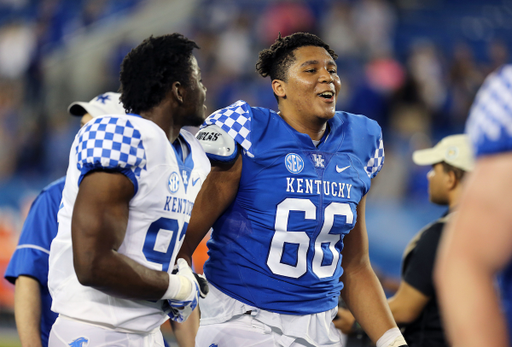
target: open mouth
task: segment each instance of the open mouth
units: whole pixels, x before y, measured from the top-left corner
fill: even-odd
[[[330,100],[334,97],[334,93],[331,91],[325,91],[327,92],[323,92],[317,95],[319,95],[319,96],[325,99]]]

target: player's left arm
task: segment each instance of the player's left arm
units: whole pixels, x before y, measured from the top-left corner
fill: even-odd
[[[341,294],[347,306],[354,315],[356,319],[373,342],[381,346],[383,342],[378,340],[387,336],[383,335],[392,329],[398,329],[391,313],[382,287],[370,264],[368,249],[368,240],[365,219],[365,215],[366,195],[361,200],[357,208],[357,220],[355,226],[351,231],[344,239],[344,245],[342,263],[344,270],[341,280],[345,284]],[[392,341],[382,346],[388,346]],[[395,346],[400,346],[403,344],[399,344]]]
[[[441,240],[434,276],[441,308],[444,315],[448,336],[454,347],[490,346],[509,347],[508,335],[505,320],[495,288],[495,274],[512,261],[512,184],[510,176],[512,169],[512,153],[485,156],[478,160],[474,170],[466,181],[458,210],[449,224]]]
[[[212,168],[201,188],[195,200],[186,234],[184,240],[177,257],[185,259],[191,264],[192,258],[192,254],[218,218],[233,201],[237,193],[241,176],[243,156],[239,153],[234,161],[227,163],[213,163]]]

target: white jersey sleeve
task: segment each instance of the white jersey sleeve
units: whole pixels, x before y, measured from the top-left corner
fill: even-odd
[[[133,126],[129,119],[114,117],[100,117],[89,123],[81,129],[77,136],[77,143],[75,148],[76,154],[77,168],[80,172],[78,183],[79,184],[87,173],[94,170],[103,169],[108,169],[122,171],[134,184],[137,192],[138,184],[138,180],[141,170],[145,169],[146,163],[146,155],[142,138],[140,131]]]

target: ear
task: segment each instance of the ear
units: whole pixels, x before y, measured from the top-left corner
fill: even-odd
[[[459,182],[454,172],[450,170],[450,171],[447,172],[446,177],[447,177],[446,182],[448,190],[452,190],[456,188]]]
[[[272,88],[275,95],[282,98],[286,98],[286,84],[285,82],[281,80],[275,79],[276,80],[272,80]]]
[[[171,90],[173,97],[177,100],[179,104],[182,104],[184,99],[183,92],[183,85],[179,82],[177,81],[172,84],[172,86]]]

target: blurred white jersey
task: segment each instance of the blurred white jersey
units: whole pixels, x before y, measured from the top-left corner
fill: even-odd
[[[181,130],[179,138],[180,146],[171,145],[163,130],[153,122],[134,115],[108,115],[93,119],[84,126],[77,135],[71,148],[69,163],[62,201],[58,215],[59,228],[58,233],[51,246],[49,265],[49,288],[53,299],[52,310],[62,315],[119,331],[142,333],[153,331],[169,318],[162,309],[163,301],[126,300],[111,296],[90,287],[82,286],[78,281],[73,265],[71,230],[72,213],[80,182],[87,173],[94,170],[108,170],[122,172],[134,183],[135,193],[129,204],[129,217],[125,239],[117,252],[125,255],[151,269],[171,272],[187,228],[194,201],[210,169],[210,164],[198,141],[187,130]]]

